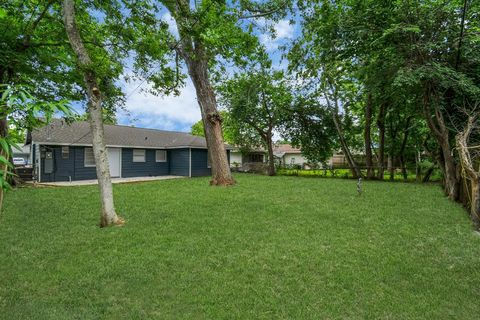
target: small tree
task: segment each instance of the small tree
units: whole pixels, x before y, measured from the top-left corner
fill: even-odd
[[[105,227],[114,224],[122,224],[125,222],[117,216],[114,206],[112,183],[111,182],[109,167],[107,150],[104,138],[103,116],[102,105],[102,95],[97,80],[97,76],[96,67],[91,58],[85,46],[77,26],[75,14],[75,5],[73,0],[64,0],[63,5],[63,11],[65,28],[72,48],[76,56],[79,67],[83,73],[84,83],[88,98],[88,108],[91,130],[93,138],[93,149],[95,160],[97,177],[99,186],[102,205],[102,210],[100,226]]]

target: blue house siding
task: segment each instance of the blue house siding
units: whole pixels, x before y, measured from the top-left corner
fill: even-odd
[[[146,162],[133,162],[133,149],[129,148],[122,148],[122,177],[131,177],[152,176],[169,175],[169,165],[170,159],[167,151],[167,162],[156,162],[156,149],[146,149],[145,158]]]
[[[208,153],[207,149],[191,149],[187,148],[175,149],[167,149],[167,162],[156,162],[155,155],[155,149],[146,149],[146,162],[133,162],[133,148],[122,148],[122,177],[158,176],[163,175],[189,176],[191,162],[191,177],[211,175],[211,168],[207,168],[207,161]],[[47,182],[96,179],[96,167],[84,167],[85,147],[73,146],[69,146],[69,155],[68,159],[62,159],[61,146],[44,146],[45,150],[53,152],[53,173],[49,174],[45,174],[45,160],[42,156],[40,159],[41,165],[41,182]],[[41,148],[38,144],[33,148]]]
[[[191,154],[192,158],[191,163],[192,168],[191,169],[191,176],[194,177],[203,176],[207,176],[211,175],[211,168],[208,167],[208,161],[207,163],[208,154],[208,150],[206,149],[195,149],[191,148]],[[230,151],[228,150],[227,149],[227,153],[228,163],[229,161],[230,155]]]
[[[44,146],[45,150],[53,152],[53,172],[50,174],[45,173],[45,159],[41,157],[41,181],[44,182],[67,181],[72,180],[77,180],[96,179],[96,167],[84,167],[84,147],[69,147],[69,159],[63,159],[61,151],[62,147],[60,146]],[[37,148],[41,146],[36,146]]]
[[[171,175],[184,176],[189,176],[189,159],[190,153],[188,148],[184,148],[180,149],[172,149],[168,150],[167,156],[169,160],[169,172]]]
[[[208,155],[208,150],[206,149],[191,149],[191,158],[192,156],[191,164],[192,168],[191,169],[191,176],[194,177],[203,176],[207,176],[211,175],[211,168],[207,167],[208,163],[207,161]]]
[[[85,161],[85,147],[73,147],[75,156],[75,163],[74,172],[75,172],[74,176],[74,180],[86,180],[95,179],[97,178],[96,171],[96,167],[85,167],[84,163]]]

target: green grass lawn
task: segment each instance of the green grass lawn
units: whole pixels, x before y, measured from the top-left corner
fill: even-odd
[[[431,185],[373,182],[364,182],[364,196],[356,196],[356,182],[352,180],[237,175],[238,184],[232,188],[209,187],[207,178],[183,179],[120,185],[114,185],[117,210],[127,221],[126,226],[100,229],[98,191],[96,186],[53,188],[24,188],[9,193],[0,222],[0,319],[143,319],[150,318],[173,319],[280,319],[357,319],[372,318],[395,319],[478,319],[480,312],[480,236],[474,232],[463,209],[444,198],[439,187]]]

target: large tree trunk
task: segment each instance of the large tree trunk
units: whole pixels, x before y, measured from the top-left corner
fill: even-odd
[[[75,18],[74,0],[64,0],[63,5],[64,22],[66,31],[72,48],[77,58],[79,67],[84,71],[84,77],[85,87],[88,97],[88,110],[90,114],[90,124],[93,140],[93,149],[96,166],[96,170],[101,198],[102,210],[100,226],[105,227],[114,224],[122,224],[123,220],[118,217],[115,211],[112,186],[110,175],[107,150],[104,139],[104,131],[102,113],[102,102],[101,93],[98,86],[96,78],[96,74],[89,55],[84,45],[76,25]]]
[[[268,153],[268,174],[269,176],[273,176],[276,174],[275,170],[275,166],[273,150],[272,135],[272,134],[270,131],[266,136],[266,141]]]
[[[372,155],[371,140],[371,134],[372,112],[372,95],[373,94],[369,93],[367,98],[367,102],[365,105],[365,121],[364,136],[365,154],[366,158],[365,159],[367,170],[367,179],[372,179],[375,173],[374,172]]]
[[[459,195],[459,181],[457,175],[457,170],[455,161],[450,144],[449,136],[449,132],[444,121],[443,115],[439,109],[434,105],[434,109],[435,117],[432,117],[430,95],[430,89],[427,83],[427,87],[424,93],[423,102],[423,110],[426,121],[429,127],[436,139],[441,149],[441,161],[440,166],[442,169],[444,176],[444,185],[445,191],[449,199],[453,200],[457,200]]]
[[[385,125],[386,107],[386,103],[381,103],[379,113],[377,119],[377,125],[379,132],[379,138],[378,161],[378,171],[377,178],[381,180],[383,180],[384,176],[384,172],[385,168],[384,169],[385,161]]]
[[[221,127],[222,120],[217,108],[216,97],[208,76],[208,61],[200,45],[195,48],[194,57],[188,56],[193,53],[183,53],[185,61],[187,62],[188,71],[196,90],[197,98],[200,108],[205,131],[205,136],[210,156],[212,171],[212,176],[211,185],[231,185],[235,183],[230,170],[225,145],[223,140],[222,125]]]

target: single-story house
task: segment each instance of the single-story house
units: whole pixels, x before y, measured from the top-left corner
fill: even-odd
[[[170,175],[193,177],[211,175],[211,170],[207,147],[205,138],[181,132],[176,132],[117,125],[105,125],[104,130],[111,176],[120,178],[133,177]],[[30,154],[38,182],[51,182],[96,179],[96,171],[92,145],[92,137],[89,123],[85,121],[80,121],[69,124],[62,120],[56,119],[45,126],[28,133],[26,143],[30,148]],[[227,158],[230,152],[227,145]]]
[[[275,157],[277,161],[280,166],[293,165],[298,165],[303,166],[309,162],[303,155],[301,150],[292,146],[289,144],[280,144],[275,146],[273,152]]]
[[[308,163],[308,161],[302,154],[301,149],[295,148],[288,144],[275,144],[273,150],[274,155],[276,163],[282,166],[289,165],[298,165],[302,166]],[[266,150],[262,149],[258,149],[250,151],[246,153],[243,153],[238,149],[231,150],[230,163],[231,168],[239,168],[245,165],[255,163],[266,163],[268,156]]]

